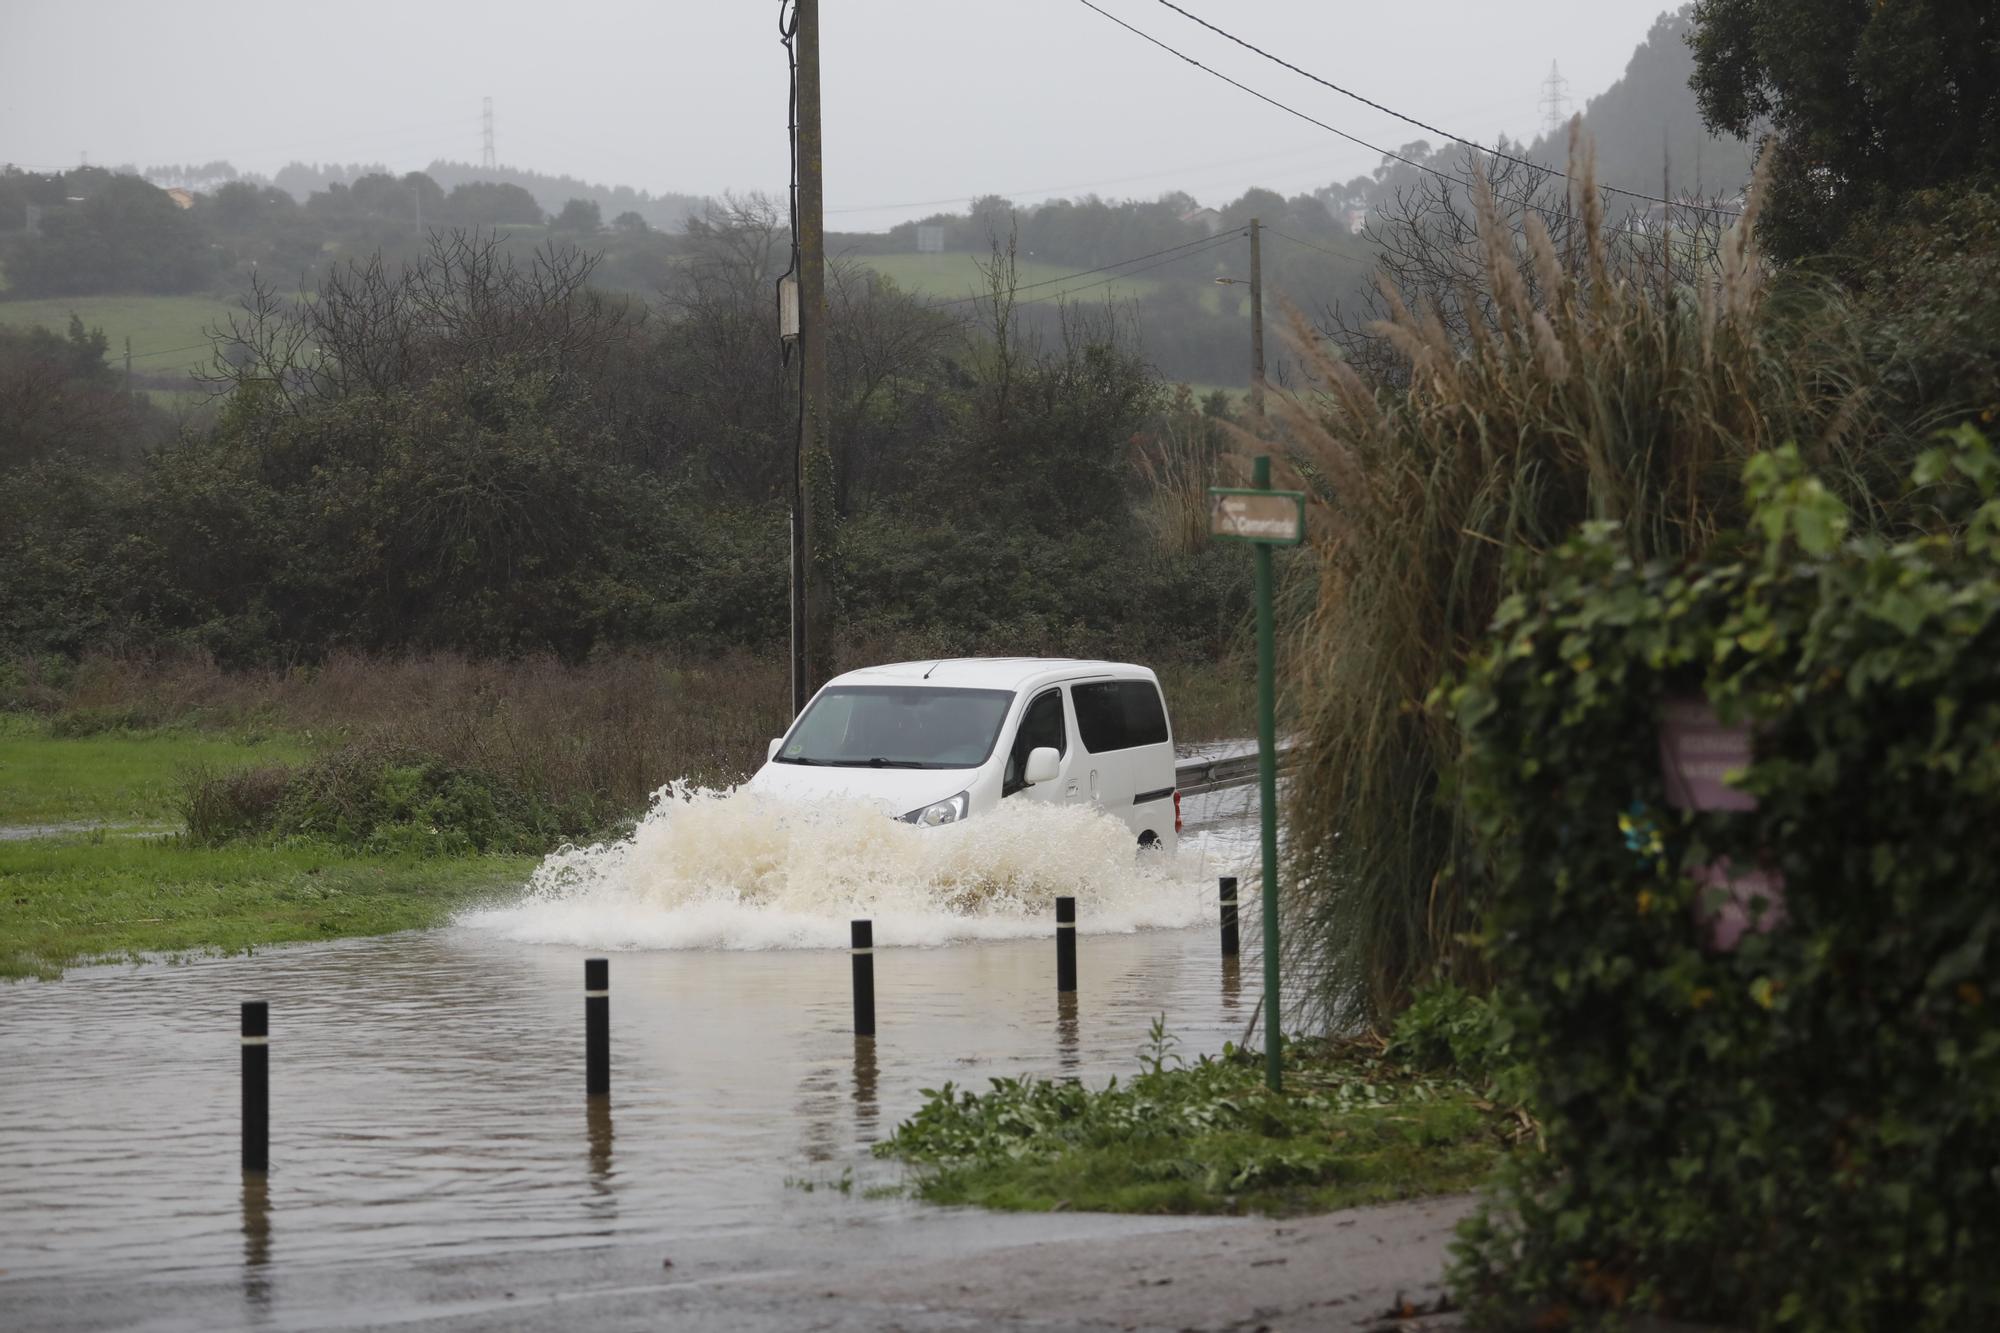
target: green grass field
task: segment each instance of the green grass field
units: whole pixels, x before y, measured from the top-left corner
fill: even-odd
[[[437,925],[463,906],[512,891],[526,880],[535,859],[516,857],[430,858],[352,854],[322,846],[230,846],[218,849],[189,847],[174,839],[123,837],[101,833],[0,843],[0,979],[57,978],[67,966],[157,954],[237,953],[272,944],[378,934]]]
[[[157,827],[177,821],[173,800],[178,775],[191,766],[231,768],[300,760],[312,751],[307,741],[290,735],[246,736],[174,729],[136,732],[111,730],[85,736],[51,736],[44,722],[0,714],[0,827],[85,822],[122,827]]]
[[[940,254],[908,254],[861,256],[855,260],[885,275],[906,291],[946,299],[985,294],[988,285],[979,265],[990,261],[989,255],[965,252]],[[1158,289],[1158,282],[1149,276],[1122,278],[1096,286],[1105,275],[1078,278],[1073,282],[1031,287],[1076,271],[1075,266],[1055,265],[1024,258],[1016,266],[1021,300],[1053,299],[1057,294],[1075,290],[1075,300],[1097,302],[1113,299],[1133,299]]]
[[[122,369],[126,337],[131,339],[135,374],[169,375],[205,367],[211,358],[206,328],[225,320],[234,307],[228,302],[205,296],[81,296],[0,302],[0,324],[24,327],[40,324],[59,334],[65,333],[72,313],[81,318],[87,328],[101,328],[109,340],[107,363]]]

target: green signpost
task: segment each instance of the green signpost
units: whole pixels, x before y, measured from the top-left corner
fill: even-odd
[[[1302,543],[1305,533],[1304,494],[1270,489],[1270,461],[1267,455],[1255,459],[1252,489],[1210,488],[1212,537],[1252,543],[1255,562],[1257,610],[1259,779],[1262,856],[1262,895],[1266,1081],[1274,1092],[1282,1089],[1279,1007],[1279,949],[1275,721],[1275,647],[1271,547]]]

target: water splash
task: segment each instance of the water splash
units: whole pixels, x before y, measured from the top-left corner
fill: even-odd
[[[460,922],[520,941],[612,949],[768,949],[845,947],[851,918],[871,917],[878,946],[935,945],[957,940],[1032,937],[1049,933],[1055,896],[1075,896],[1082,931],[1102,934],[1190,926],[1214,914],[1200,883],[1182,876],[1188,861],[1137,856],[1127,825],[1095,809],[1016,800],[952,826],[927,830],[883,817],[878,807],[862,802],[791,803],[753,792],[707,790],[676,782],[656,793],[649,813],[627,839],[554,853],[536,871],[526,898],[512,905],[466,913]]]

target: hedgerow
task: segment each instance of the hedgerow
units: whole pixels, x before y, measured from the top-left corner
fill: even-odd
[[[1496,1033],[1519,1061],[1542,1146],[1518,1153],[1461,1240],[1455,1276],[1462,1299],[1491,1325],[1587,1326],[1641,1311],[1775,1329],[1972,1329],[2000,1324],[2000,813],[2000,458],[1968,427],[1918,463],[1912,496],[1944,535],[1847,538],[1845,510],[1785,449],[1762,454],[1745,469],[1753,521],[1740,558],[1684,570],[1632,563],[1614,529],[1599,525],[1548,559],[1502,607],[1487,652],[1448,698],[1467,741],[1464,796],[1493,875],[1481,941],[1497,976]],[[1705,697],[1723,719],[1752,728],[1754,761],[1730,781],[1755,797],[1755,810],[1684,812],[1668,804],[1658,718],[1667,700]]]

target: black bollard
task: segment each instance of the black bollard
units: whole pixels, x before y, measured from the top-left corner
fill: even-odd
[[[269,1085],[268,1004],[260,1000],[241,1004],[241,1030],[242,1170],[252,1173],[265,1173],[269,1168]]]
[[[859,1037],[873,1037],[875,1033],[875,1011],[872,924],[871,920],[853,920],[851,924],[852,975],[854,1014],[854,1034]]]
[[[1236,957],[1239,953],[1238,904],[1238,878],[1226,875],[1219,880],[1221,912],[1221,952],[1224,957]]]
[[[586,1068],[587,1096],[607,1096],[610,1090],[610,1037],[608,959],[586,959],[585,966]]]
[[[1077,989],[1076,936],[1076,906],[1074,897],[1057,897],[1056,902],[1057,962],[1057,981],[1059,994],[1074,993]]]

